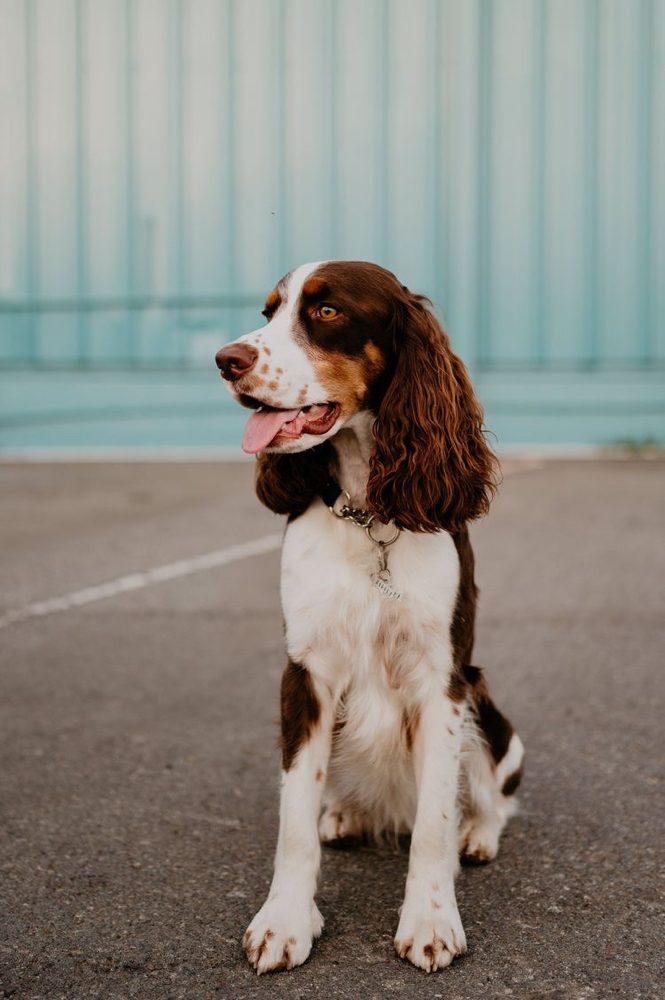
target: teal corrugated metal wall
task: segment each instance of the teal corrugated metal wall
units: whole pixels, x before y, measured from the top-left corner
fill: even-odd
[[[347,257],[376,260],[436,301],[458,349],[473,371],[500,442],[604,442],[665,436],[665,0],[0,0],[0,359],[3,363],[0,446],[139,444],[231,444],[239,424],[222,395],[210,361],[218,344],[256,326],[262,296],[285,270],[308,259]]]

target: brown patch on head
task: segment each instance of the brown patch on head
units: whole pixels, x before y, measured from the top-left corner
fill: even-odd
[[[269,370],[269,365],[268,363],[264,363],[260,369],[260,373],[263,374],[267,374]]]
[[[310,276],[304,283],[302,287],[302,293],[306,296],[314,296],[323,292],[327,287],[327,282],[322,277]]]
[[[268,312],[274,312],[281,303],[281,295],[277,288],[273,288],[265,300],[265,310]]]
[[[379,368],[383,366],[384,360],[383,354],[376,344],[370,341],[365,347],[365,351],[364,352],[371,367],[375,368]]]
[[[281,737],[283,769],[288,772],[303,743],[307,740],[312,729],[318,721],[320,714],[320,707],[309,671],[304,667],[289,661],[282,678],[281,691]]]
[[[358,360],[339,353],[325,352],[309,348],[309,353],[319,382],[324,388],[328,400],[340,403],[342,416],[348,417],[361,407],[367,395],[369,384],[369,380],[362,364]]]

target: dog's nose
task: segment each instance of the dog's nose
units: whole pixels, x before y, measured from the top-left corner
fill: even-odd
[[[223,377],[230,382],[237,381],[240,377],[249,373],[255,365],[258,358],[258,350],[250,345],[239,343],[227,345],[218,351],[215,359]]]

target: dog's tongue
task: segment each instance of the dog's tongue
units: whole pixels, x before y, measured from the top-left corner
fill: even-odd
[[[284,425],[299,415],[300,409],[283,410],[261,409],[253,412],[246,423],[241,444],[243,451],[249,454],[255,454],[267,447],[276,436]]]

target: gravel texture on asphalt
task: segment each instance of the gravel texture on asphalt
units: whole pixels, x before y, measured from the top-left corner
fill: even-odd
[[[277,823],[279,756],[276,750],[278,687],[284,661],[276,552],[15,625],[0,631],[0,996],[20,998],[156,998],[403,998],[592,1000],[665,998],[662,889],[665,461],[513,463],[489,518],[472,529],[482,598],[475,660],[486,668],[491,690],[526,742],[527,762],[519,815],[509,823],[495,864],[461,871],[457,891],[470,951],[447,970],[428,976],[396,958],[392,945],[407,867],[406,847],[324,851],[319,905],[327,924],[303,968],[258,978],[244,960],[239,940],[269,886]],[[279,530],[280,523],[253,499],[251,464],[0,465],[2,489],[0,607],[8,609]]]

